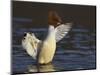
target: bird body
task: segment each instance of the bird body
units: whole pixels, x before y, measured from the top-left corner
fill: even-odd
[[[67,34],[71,27],[71,24],[69,23],[65,23],[67,24],[62,24],[59,26],[55,28],[54,27],[53,25],[49,25],[48,34],[45,40],[44,41],[40,40],[37,38],[36,37],[34,34],[35,33],[24,33],[27,35],[25,35],[23,40],[22,38],[22,44],[23,48],[27,51],[27,53],[35,59],[39,61],[37,62],[41,64],[46,64],[52,61],[55,53],[56,47],[56,43],[58,42]]]
[[[48,17],[48,21],[49,25],[48,34],[45,40],[40,40],[36,37],[34,33],[25,33],[24,38],[22,40],[22,44],[23,48],[27,51],[28,54],[38,61],[38,63],[42,64],[46,64],[52,61],[55,53],[56,47],[56,43],[60,41],[68,32],[71,28],[71,25],[73,24],[69,23],[62,24],[62,20],[61,19],[57,14],[55,11],[50,11]]]
[[[40,49],[38,61],[39,63],[44,64],[51,62],[54,56],[56,48],[56,44],[55,35],[55,31],[53,26],[49,26],[49,32],[47,38],[43,41],[42,46],[42,48]]]
[[[56,43],[58,42],[67,34],[71,27],[71,24],[67,23],[66,24],[62,24],[59,26],[55,28],[54,27],[53,25],[49,25],[48,34],[45,40],[44,41],[40,40],[37,38],[36,37],[34,34],[35,33],[24,33],[27,35],[25,35],[23,40],[22,38],[22,44],[23,48],[27,51],[27,53],[35,59],[39,61],[37,62],[41,64],[46,64],[52,61],[55,53],[56,47]]]
[[[43,41],[37,40],[37,37],[36,39],[35,35],[32,34],[32,37],[31,34],[27,33],[26,36],[28,38],[23,37],[26,39],[24,40],[22,40],[22,44],[24,48],[25,50],[26,48],[27,53],[35,59],[39,60],[38,61],[38,63],[42,64],[46,64],[52,61],[56,48],[55,32],[55,30],[53,26],[51,25],[50,24],[47,38]]]

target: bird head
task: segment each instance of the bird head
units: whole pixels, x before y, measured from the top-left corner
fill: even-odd
[[[62,23],[61,17],[58,15],[56,11],[49,11],[48,16],[48,24],[50,25],[54,25],[52,26],[56,27],[60,24]]]

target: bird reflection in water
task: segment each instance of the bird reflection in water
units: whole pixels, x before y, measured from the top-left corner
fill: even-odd
[[[53,64],[51,63],[43,65],[33,65],[35,66],[31,65],[29,66],[28,69],[29,72],[47,72],[56,71]]]

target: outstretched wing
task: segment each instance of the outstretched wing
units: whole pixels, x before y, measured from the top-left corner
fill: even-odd
[[[72,27],[72,23],[64,23],[66,24],[62,24],[58,26],[55,28],[56,38],[56,42],[59,42],[68,32],[71,28]]]
[[[28,32],[30,33],[25,33],[24,39],[22,39],[22,44],[23,48],[27,51],[27,53],[35,59],[36,59],[38,50],[38,45],[40,41],[38,38],[37,39],[34,33],[32,33]]]

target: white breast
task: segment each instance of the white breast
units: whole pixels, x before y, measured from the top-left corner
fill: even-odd
[[[53,26],[50,26],[49,28],[49,32],[47,37],[43,42],[43,44],[40,51],[38,61],[39,63],[44,64],[51,62],[53,58],[56,48],[56,44],[55,35],[55,31]]]

